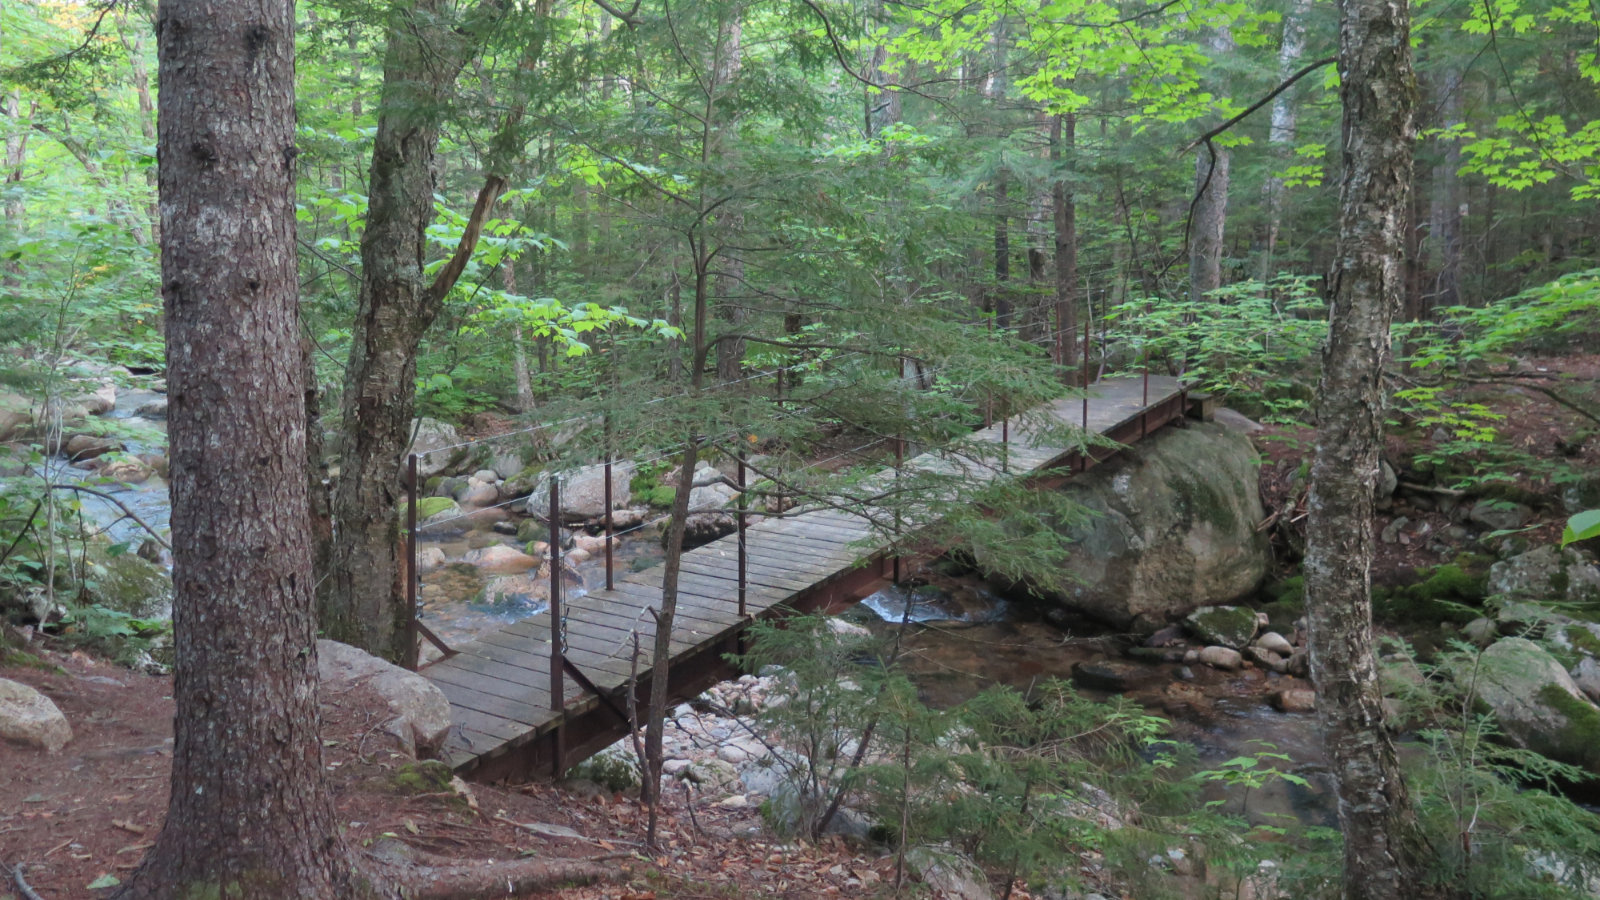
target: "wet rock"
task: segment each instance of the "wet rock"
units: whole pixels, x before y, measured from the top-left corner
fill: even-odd
[[[68,439],[63,451],[66,456],[74,462],[80,462],[123,449],[121,443],[109,437],[85,434],[77,434]]]
[[[168,407],[168,398],[162,397],[145,402],[136,408],[135,414],[140,417],[158,420],[163,420],[167,417]]]
[[[1294,650],[1293,644],[1286,638],[1276,632],[1267,632],[1256,638],[1255,645],[1284,657],[1292,654]]]
[[[1297,648],[1286,661],[1286,674],[1296,677],[1303,678],[1309,677],[1309,652],[1303,648]]]
[[[579,533],[573,537],[573,546],[575,550],[580,550],[592,555],[602,555],[605,551],[606,539],[603,535],[593,536],[583,533]],[[613,550],[618,539],[613,538]]]
[[[1174,624],[1163,627],[1144,640],[1143,646],[1156,648],[1178,646],[1182,645],[1184,641],[1184,632],[1181,626]]]
[[[1255,611],[1244,607],[1220,606],[1207,606],[1197,609],[1184,619],[1184,626],[1202,641],[1236,649],[1242,649],[1250,644],[1260,624]]]
[[[98,470],[99,475],[103,478],[127,484],[139,484],[145,482],[155,474],[152,468],[136,458],[130,457],[122,457],[111,461],[102,466]]]
[[[0,679],[0,739],[19,744],[40,749],[52,754],[58,752],[73,736],[69,723],[54,702],[28,685],[6,679]]]
[[[447,564],[448,560],[446,555],[440,547],[425,547],[418,550],[418,572],[429,572]]]
[[[498,574],[518,574],[539,567],[540,560],[509,546],[498,544],[470,551],[463,558],[463,562],[477,567],[483,571]]]
[[[1107,660],[1077,662],[1072,668],[1072,681],[1081,687],[1121,693],[1134,689],[1151,677],[1150,669],[1142,666]]]
[[[1197,660],[1213,667],[1232,671],[1241,668],[1243,664],[1243,658],[1239,651],[1224,646],[1209,646],[1198,651]]]
[[[1272,700],[1274,707],[1283,712],[1300,713],[1306,713],[1315,711],[1316,695],[1314,690],[1297,688],[1279,691],[1273,695]]]
[[[1277,673],[1282,674],[1287,672],[1287,662],[1285,657],[1258,645],[1253,645],[1246,649],[1245,654],[1253,661],[1262,667]]]
[[[1265,577],[1270,556],[1265,535],[1256,530],[1264,516],[1258,491],[1258,455],[1246,436],[1216,423],[1192,423],[1189,428],[1164,430],[1060,487],[1071,499],[1097,513],[1085,520],[1056,526],[1073,541],[1058,583],[1029,583],[1019,586],[1035,597],[1123,628],[1139,623],[1152,628],[1197,607],[1228,602],[1252,593]]]
[[[440,746],[451,728],[450,705],[440,689],[427,679],[345,644],[323,639],[317,641],[318,667],[322,688],[333,693],[341,693],[363,683],[384,699],[393,717],[384,728],[399,739],[408,751],[421,756],[429,755]]]
[[[1479,501],[1472,506],[1468,514],[1469,521],[1490,530],[1513,530],[1523,527],[1533,516],[1533,512],[1529,507],[1505,501],[1485,499]]]

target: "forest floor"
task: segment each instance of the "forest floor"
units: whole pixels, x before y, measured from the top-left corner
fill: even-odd
[[[464,860],[607,857],[617,865],[617,881],[559,890],[561,900],[649,900],[653,898],[864,897],[889,894],[895,877],[893,856],[832,837],[813,843],[782,843],[765,830],[757,807],[698,798],[676,782],[663,801],[661,851],[647,855],[642,842],[646,812],[635,796],[609,793],[589,783],[508,787],[453,782],[439,765],[418,765],[380,729],[386,713],[381,699],[360,691],[324,698],[325,765],[346,839],[358,851],[391,838],[430,854]],[[168,800],[173,705],[171,677],[140,674],[35,634],[24,653],[0,656],[0,677],[27,683],[54,699],[73,725],[74,739],[54,757],[0,743],[0,863],[23,866],[26,880],[42,899],[109,897],[114,880],[126,880],[159,830]],[[1503,417],[1498,426],[1527,465],[1513,476],[1527,498],[1546,496],[1524,536],[1535,543],[1554,543],[1565,518],[1547,477],[1553,463],[1600,472],[1600,440],[1579,437],[1594,433],[1594,423],[1553,401],[1534,386],[1551,386],[1544,372],[1559,372],[1600,384],[1600,354],[1525,360],[1528,383],[1502,382],[1457,399],[1483,402]],[[1415,579],[1414,569],[1439,564],[1474,546],[1435,539],[1461,520],[1426,492],[1402,489],[1393,507],[1379,515],[1379,530],[1406,516],[1410,542],[1380,543],[1375,583],[1390,584]],[[1268,508],[1291,522],[1305,511],[1294,478],[1315,443],[1312,430],[1276,428],[1256,437],[1264,450],[1263,487]],[[1432,448],[1432,436],[1392,440],[1387,455],[1403,483],[1426,483],[1409,461]],[[9,878],[0,878],[0,900],[22,896]]]
[[[439,764],[417,764],[380,727],[389,716],[382,700],[364,691],[323,697],[325,765],[345,839],[357,851],[391,838],[426,854],[463,860],[614,858],[619,880],[559,891],[565,900],[632,900],[766,896],[791,898],[871,896],[894,880],[893,861],[872,850],[854,849],[836,836],[814,843],[782,843],[765,834],[757,807],[718,804],[693,796],[677,781],[664,799],[659,853],[644,853],[645,810],[635,795],[612,794],[588,782],[505,787],[454,782]],[[57,756],[0,744],[0,863],[23,866],[25,880],[42,899],[110,897],[115,881],[126,881],[160,830],[168,800],[173,706],[171,676],[146,676],[75,650],[52,649],[50,639],[37,637],[28,645],[28,661],[12,653],[0,667],[0,677],[23,682],[52,697],[72,724],[74,739]],[[0,900],[21,897],[10,878],[0,876]]]

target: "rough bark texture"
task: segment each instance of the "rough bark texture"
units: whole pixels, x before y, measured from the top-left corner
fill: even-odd
[[[1418,883],[1408,876],[1419,835],[1392,744],[1385,730],[1372,644],[1370,570],[1374,553],[1373,512],[1384,416],[1382,374],[1388,356],[1390,323],[1403,291],[1403,230],[1410,198],[1415,96],[1406,0],[1340,0],[1340,64],[1343,123],[1338,253],[1329,279],[1330,325],[1317,397],[1318,441],[1311,477],[1306,580],[1312,669],[1328,754],[1339,779],[1339,815],[1345,842],[1344,896],[1353,900],[1415,896]]]
[[[400,473],[414,408],[416,347],[438,313],[444,295],[424,279],[425,229],[433,217],[434,160],[443,106],[471,47],[470,26],[452,27],[444,0],[396,4],[389,23],[381,104],[368,185],[369,209],[361,244],[363,275],[347,368],[339,446],[340,472],[331,501],[337,532],[332,554],[332,570],[320,597],[321,623],[327,637],[355,645],[400,664],[411,658],[405,639],[409,615],[400,578]],[[492,10],[481,8],[468,16],[487,17]]]
[[[316,694],[316,657],[305,470],[306,445],[294,234],[294,16],[289,0],[241,4],[217,0],[163,0],[159,14],[162,273],[166,316],[171,460],[176,712],[171,797],[164,829],[122,897],[325,898],[350,895],[350,870],[324,782]]]

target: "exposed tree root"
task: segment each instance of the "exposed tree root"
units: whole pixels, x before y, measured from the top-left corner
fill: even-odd
[[[392,840],[378,846],[372,856],[377,875],[397,889],[400,896],[410,900],[478,900],[482,898],[521,896],[562,886],[621,879],[626,873],[617,862],[630,854],[614,854],[576,859],[544,859],[468,861],[425,853]]]

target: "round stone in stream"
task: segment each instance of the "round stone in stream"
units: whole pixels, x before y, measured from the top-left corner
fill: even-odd
[[[1116,692],[1125,692],[1133,689],[1152,677],[1150,669],[1144,666],[1109,660],[1077,662],[1072,668],[1072,681],[1079,686],[1090,689]]]

